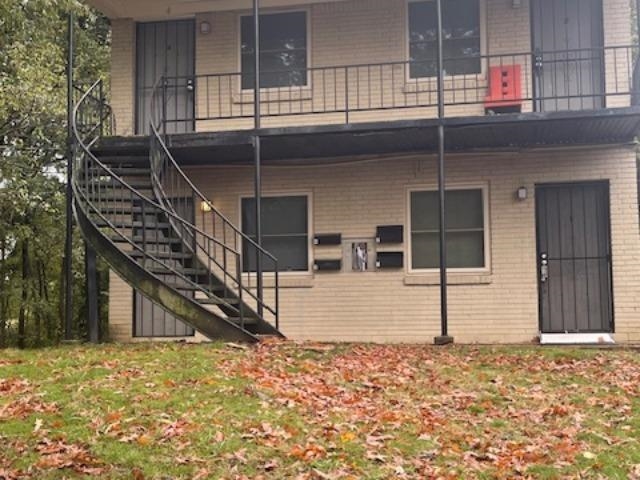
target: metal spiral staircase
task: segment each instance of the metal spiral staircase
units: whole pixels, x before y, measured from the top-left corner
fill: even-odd
[[[102,93],[102,84],[99,80],[84,93],[76,104],[73,129],[75,134],[73,184],[75,216],[82,233],[115,272],[135,289],[202,334],[212,339],[247,342],[256,342],[263,336],[283,336],[279,331],[279,289],[277,260],[244,234],[219,212],[193,184],[177,164],[166,145],[166,136],[161,132],[163,123],[162,108],[157,104],[163,97],[162,88],[156,88],[153,98],[150,144],[148,158],[133,157],[123,150],[116,155],[104,154],[97,148],[102,137],[111,133],[112,113]],[[249,255],[273,276],[273,289],[268,289],[264,299],[256,293],[255,275],[248,271]],[[194,223],[184,219],[194,215],[195,208],[201,206],[197,219]]]

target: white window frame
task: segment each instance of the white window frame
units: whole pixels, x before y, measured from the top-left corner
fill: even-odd
[[[309,191],[274,191],[261,194],[261,198],[288,197],[307,197],[307,255],[308,259],[307,270],[293,271],[288,271],[280,270],[279,264],[279,275],[292,276],[307,276],[313,273],[313,233],[312,229],[313,223],[313,204],[312,193]],[[243,199],[252,199],[256,196],[252,194],[242,194],[238,200],[238,224],[242,230],[242,203]],[[264,277],[274,277],[274,272],[263,272]],[[255,271],[243,272],[243,275],[256,275]],[[241,245],[240,252],[243,252],[244,245]],[[241,230],[244,236],[246,234]]]
[[[404,16],[404,44],[405,59],[407,63],[405,82],[409,84],[432,82],[437,80],[437,76],[423,77],[412,77],[409,66],[410,58],[410,14],[409,3],[418,3],[436,0],[406,0],[404,4],[405,9]],[[487,15],[486,0],[478,0],[479,4],[480,50],[481,57],[486,56],[488,51],[487,40]],[[481,58],[480,63],[480,70],[477,74],[445,75],[445,81],[455,80],[459,79],[467,81],[478,80],[486,80],[486,65],[487,63],[485,58]]]
[[[311,90],[311,63],[312,59],[311,50],[311,9],[307,7],[306,8],[284,9],[266,9],[260,12],[260,15],[273,15],[291,13],[305,13],[306,27],[306,31],[307,63],[306,67],[307,71],[307,81],[305,85],[296,86],[291,88],[303,90]],[[236,24],[237,36],[236,34],[237,56],[236,61],[239,74],[238,83],[238,91],[242,94],[253,93],[255,89],[253,88],[246,89],[242,88],[242,18],[245,17],[252,17],[254,13],[245,13],[237,14]],[[259,92],[275,92],[290,88],[291,87],[262,87]]]
[[[476,268],[462,268],[448,267],[447,271],[454,273],[483,274],[487,274],[491,272],[491,251],[490,210],[490,194],[489,185],[486,181],[481,183],[473,183],[451,184],[446,186],[446,191],[469,190],[482,190],[483,206],[484,250],[484,267]],[[414,192],[438,192],[438,185],[430,184],[425,185],[413,185],[407,188],[406,199],[406,217],[405,237],[407,240],[407,272],[410,274],[416,274],[435,273],[439,272],[439,268],[426,268],[414,269],[413,264],[411,212],[411,194]]]

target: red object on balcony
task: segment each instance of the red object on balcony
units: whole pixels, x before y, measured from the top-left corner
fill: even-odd
[[[513,107],[522,107],[521,72],[521,65],[504,65],[502,66],[493,66],[489,68],[489,90],[488,94],[485,98],[485,108],[495,110],[493,109],[508,108],[513,111]]]

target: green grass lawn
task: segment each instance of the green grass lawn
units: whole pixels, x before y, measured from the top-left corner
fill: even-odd
[[[28,352],[0,351],[0,479],[107,478],[291,479],[482,478],[640,478],[640,354],[633,351],[581,349],[458,347],[439,349],[429,346],[323,345],[272,343],[244,349],[223,345],[162,345],[70,347]]]

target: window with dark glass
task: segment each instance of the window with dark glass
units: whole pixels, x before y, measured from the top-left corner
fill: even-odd
[[[260,69],[261,75],[260,82],[261,88],[268,88],[298,86],[307,85],[307,25],[306,12],[285,12],[287,13],[266,14],[260,16]],[[241,21],[241,53],[242,89],[253,89],[255,81],[254,26],[252,16],[242,16]]]
[[[308,271],[308,200],[306,196],[282,196],[280,197],[264,197],[261,202],[262,220],[262,247],[278,259],[279,271]],[[243,198],[242,203],[242,231],[255,241],[256,237],[256,227],[255,198]],[[256,271],[256,249],[248,242],[243,242],[244,271]],[[263,261],[264,272],[274,268],[271,262]]]
[[[480,15],[479,0],[447,0],[442,2],[444,67],[447,75],[478,74],[481,70],[480,49],[481,44],[480,29]],[[410,73],[411,78],[432,77],[437,75],[437,29],[436,2],[432,0],[409,3],[409,39]]]
[[[485,268],[485,233],[484,200],[482,189],[466,189],[464,190],[450,190],[446,192],[445,201],[447,256],[447,268]],[[413,191],[410,199],[411,231],[411,253],[413,269],[432,269],[439,268],[439,197],[437,191]]]

